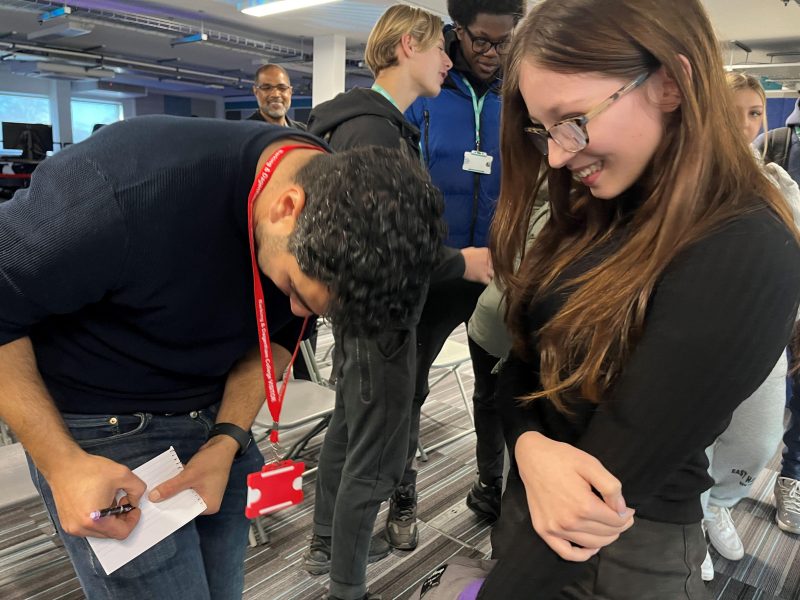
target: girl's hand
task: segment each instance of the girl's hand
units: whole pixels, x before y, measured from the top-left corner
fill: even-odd
[[[550,547],[563,559],[578,562],[587,560],[604,547],[615,541],[621,533],[633,525],[633,510],[626,507],[621,488],[621,483],[592,456],[568,444],[554,441],[536,432],[527,432],[518,439],[515,448],[515,457],[525,489],[534,529]],[[603,497],[598,497],[593,488]]]

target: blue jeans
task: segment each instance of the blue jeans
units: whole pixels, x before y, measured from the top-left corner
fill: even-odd
[[[784,445],[782,465],[780,476],[800,480],[800,372],[792,372],[798,358],[792,356],[790,349],[787,354],[789,359],[789,374],[787,378],[787,407],[791,413],[788,427],[783,436]]]
[[[62,540],[87,598],[94,600],[117,600],[123,598],[140,598],[166,600],[240,600],[243,592],[244,559],[247,543],[249,521],[244,515],[247,494],[246,475],[261,468],[264,460],[254,444],[244,455],[234,461],[220,511],[214,515],[200,516],[109,576],[105,574],[85,538],[68,535],[61,529],[50,487],[28,458],[33,481]],[[92,454],[103,456],[133,469],[173,446],[184,465],[205,442],[215,419],[216,406],[191,413],[165,416],[146,413],[95,415],[61,414],[70,432],[83,449]]]

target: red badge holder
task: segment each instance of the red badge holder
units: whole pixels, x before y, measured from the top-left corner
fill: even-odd
[[[302,488],[302,477],[305,467],[304,463],[291,460],[285,460],[266,464],[261,471],[249,474],[247,478],[248,492],[245,514],[247,518],[252,519],[301,503],[304,496]]]

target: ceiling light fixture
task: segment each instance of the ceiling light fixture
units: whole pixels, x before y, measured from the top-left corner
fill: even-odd
[[[261,17],[324,4],[339,0],[247,0],[237,4],[237,9],[243,13],[252,16]]]
[[[39,19],[40,23],[50,20],[68,16],[72,13],[72,9],[65,4],[63,7],[58,7],[49,11],[41,13]]]
[[[173,47],[179,45],[195,43],[201,42],[208,41],[208,35],[204,32],[199,32],[174,39],[169,43]]]

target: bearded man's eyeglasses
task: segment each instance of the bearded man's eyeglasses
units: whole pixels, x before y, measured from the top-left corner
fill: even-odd
[[[287,85],[283,84],[274,85],[266,83],[265,84],[255,85],[254,87],[259,90],[263,92],[269,93],[276,89],[279,93],[284,93],[292,89],[292,86]]]

